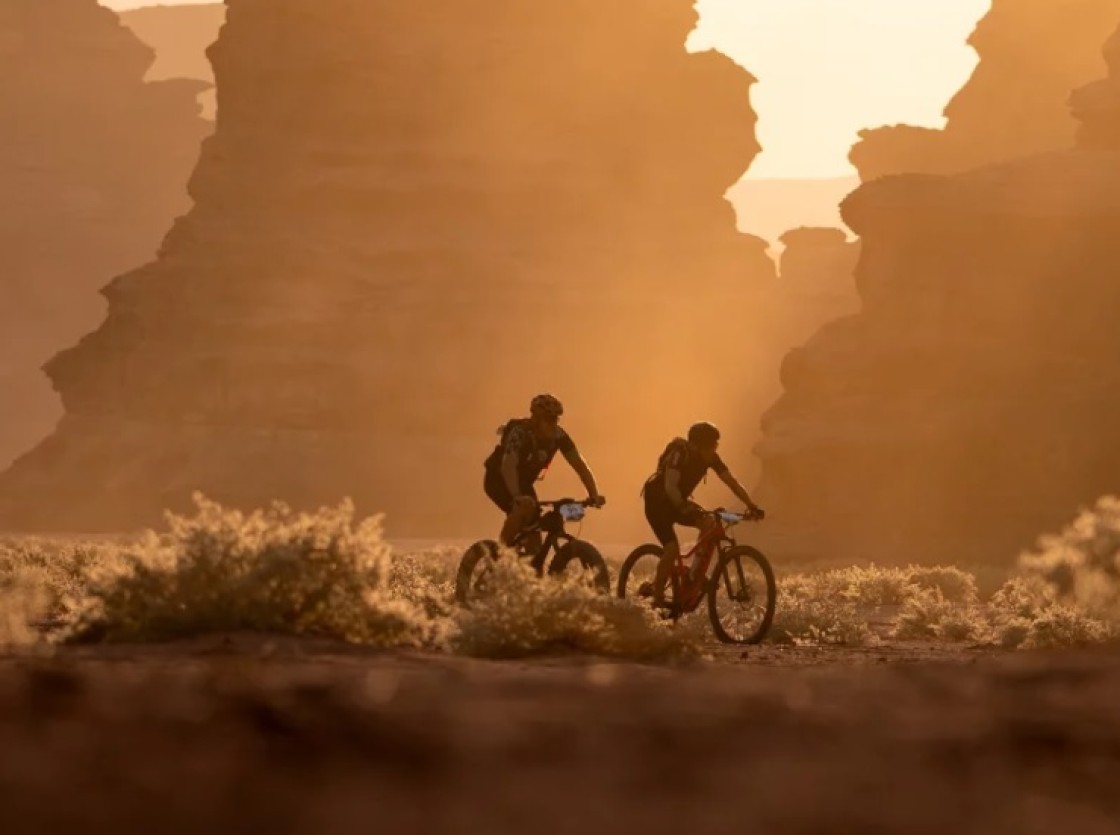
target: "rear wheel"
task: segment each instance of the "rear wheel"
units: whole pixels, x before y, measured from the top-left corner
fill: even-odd
[[[773,620],[776,602],[776,584],[772,568],[763,554],[755,548],[739,545],[723,551],[710,583],[708,598],[709,614],[714,633],[721,642],[733,644],[758,644],[768,633]]]
[[[650,543],[638,547],[625,560],[620,570],[617,588],[617,597],[626,599],[646,601],[652,603],[657,567],[664,553],[661,546]],[[671,575],[665,590],[665,616],[675,617],[678,612],[677,603],[677,578]]]
[[[457,572],[455,593],[457,601],[463,605],[467,605],[473,600],[485,595],[487,591],[487,580],[499,555],[499,544],[492,540],[484,540],[475,543],[468,548],[461,559]]]
[[[593,585],[599,592],[610,594],[610,577],[608,568],[601,554],[591,543],[580,540],[572,540],[558,548],[548,570],[549,575],[559,575],[576,568],[593,572]]]

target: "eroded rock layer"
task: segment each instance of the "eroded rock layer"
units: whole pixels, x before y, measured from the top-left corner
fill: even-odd
[[[47,435],[62,413],[59,402],[41,371],[42,363],[99,325],[106,306],[97,292],[113,275],[149,260],[175,217],[190,206],[186,186],[205,128],[195,99],[203,85],[190,81],[143,83],[154,54],[94,0],[0,0],[0,111],[5,115],[0,135],[0,248],[3,252],[0,285],[0,468]]]
[[[48,366],[67,408],[60,430],[0,480],[0,520],[23,527],[114,529],[152,521],[164,507],[181,507],[195,488],[231,503],[255,504],[277,498],[305,506],[353,495],[362,510],[388,510],[396,531],[478,532],[482,468],[497,422],[523,412],[536,390],[553,390],[568,403],[570,427],[613,495],[635,494],[659,444],[740,380],[738,368],[712,368],[712,357],[749,355],[752,337],[739,329],[752,292],[775,277],[763,241],[736,232],[733,211],[722,195],[757,153],[747,74],[717,53],[689,55],[682,46],[697,17],[690,1],[611,0],[400,3],[387,0],[231,0],[220,40],[210,51],[219,90],[217,133],[207,141],[190,189],[197,205],[168,235],[157,263],[112,281],[106,324]]]
[[[206,49],[215,42],[225,17],[225,7],[222,3],[192,5],[156,5],[125,11],[120,14],[121,21],[156,52],[156,60],[147,74],[150,80],[185,78],[213,83],[213,72],[206,55]],[[204,117],[213,120],[216,98],[214,89],[209,89],[200,96]]]
[[[915,173],[952,174],[1017,157],[1070,147],[1078,124],[1070,115],[1067,105],[1070,91],[1104,74],[1099,47],[1120,20],[1120,0],[993,0],[991,10],[981,21],[969,41],[980,60],[970,80],[944,109],[947,122],[944,131],[899,124],[865,131],[849,156],[865,182],[890,174]]]
[[[782,372],[786,393],[764,420],[762,493],[778,520],[771,544],[779,552],[845,559],[1009,561],[1036,536],[1102,494],[1117,491],[1120,468],[1120,334],[1113,321],[1120,306],[1120,86],[1120,51],[1116,37],[1109,44],[1110,79],[1074,93],[1074,113],[1082,125],[1078,147],[951,176],[891,176],[861,187],[843,206],[846,222],[863,237],[857,276],[863,312],[830,324],[786,359]]]

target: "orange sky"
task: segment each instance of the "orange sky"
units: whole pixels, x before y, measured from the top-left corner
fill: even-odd
[[[697,0],[703,21],[689,44],[692,49],[718,48],[750,70],[760,81],[754,92],[754,105],[760,116],[758,133],[765,150],[749,171],[749,178],[798,178],[839,177],[854,173],[845,159],[858,129],[899,122],[936,127],[942,125],[941,111],[951,96],[961,86],[975,65],[976,54],[965,45],[966,36],[990,6],[990,0]],[[142,0],[103,0],[104,4],[118,9],[150,4]]]

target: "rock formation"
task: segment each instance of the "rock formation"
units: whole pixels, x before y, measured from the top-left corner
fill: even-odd
[[[1010,561],[1037,536],[1101,494],[1116,491],[1120,460],[1120,333],[1114,325],[1120,286],[1120,38],[1108,47],[1110,80],[1080,89],[1072,98],[1074,115],[1082,122],[1078,147],[950,176],[913,175],[882,178],[859,189],[842,207],[847,224],[862,236],[862,255],[856,274],[863,312],[830,324],[786,359],[781,372],[786,393],[764,420],[762,495],[779,522],[769,545],[780,553],[885,560]]]
[[[775,278],[762,240],[739,234],[725,194],[757,153],[748,74],[717,53],[688,54],[682,46],[697,17],[690,1],[603,0],[399,3],[388,0],[231,0],[219,42],[210,50],[219,90],[218,122],[190,184],[197,206],[169,233],[156,263],[112,281],[106,324],[47,366],[67,410],[57,432],[0,478],[0,523],[23,528],[110,530],[156,521],[164,507],[182,507],[197,488],[225,502],[248,505],[281,498],[301,507],[352,495],[361,510],[388,510],[395,535],[484,534],[481,467],[499,421],[522,412],[537,389],[555,390],[569,405],[568,424],[620,506],[637,491],[662,442],[740,380],[738,367],[714,367],[717,358],[750,356],[754,338],[743,324],[754,288]]]
[[[139,8],[119,13],[122,22],[156,52],[156,60],[146,77],[150,80],[186,78],[213,83],[213,72],[206,54],[207,48],[215,42],[225,17],[225,6],[220,4],[170,6],[160,5]],[[205,91],[201,97],[204,118],[214,119],[217,98],[212,88]]]
[[[981,58],[972,77],[946,108],[947,125],[943,131],[904,125],[865,130],[849,156],[865,182],[888,174],[909,173],[952,174],[1013,158],[1068,147],[1073,141],[1077,125],[1066,107],[1070,91],[1103,75],[1099,46],[1114,29],[1120,16],[1120,0],[993,0],[991,11],[979,24],[969,42]]]
[[[0,290],[0,468],[48,434],[62,411],[40,367],[50,357],[96,327],[105,314],[104,300],[96,293],[111,276],[151,258],[175,216],[189,207],[185,186],[205,129],[195,99],[201,85],[187,81],[145,84],[142,80],[154,55],[95,0],[0,0],[0,109],[5,115],[0,135],[0,194],[4,195],[0,232],[4,254]]]
[[[821,316],[836,318],[853,313],[858,309],[858,298],[854,288],[853,273],[859,257],[860,245],[857,241],[850,241],[841,229],[802,227],[784,233],[780,239],[785,248],[781,256],[779,269],[782,294],[788,297],[788,305],[813,325],[819,324]]]

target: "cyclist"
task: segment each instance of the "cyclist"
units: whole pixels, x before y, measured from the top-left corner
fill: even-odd
[[[720,436],[719,428],[708,422],[699,422],[690,427],[687,438],[675,438],[666,447],[659,458],[656,472],[647,479],[643,488],[646,518],[664,550],[654,580],[653,596],[655,605],[663,607],[665,587],[673,565],[680,555],[680,546],[673,525],[699,528],[702,536],[714,523],[714,519],[691,499],[691,494],[711,468],[746,506],[749,515],[759,519],[765,516],[717,453]]]
[[[588,492],[590,503],[599,508],[606,502],[599,494],[594,476],[569,435],[558,424],[564,408],[557,398],[548,393],[536,395],[531,401],[529,418],[512,419],[499,428],[500,441],[485,462],[484,490],[486,494],[507,516],[499,538],[503,544],[510,545],[517,534],[536,519],[538,511],[537,496],[533,485],[548,468],[556,453],[560,452],[574,470]]]

